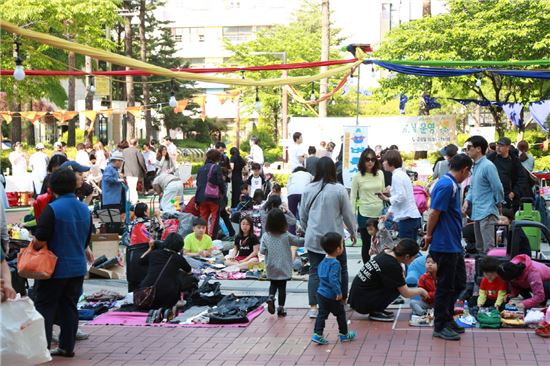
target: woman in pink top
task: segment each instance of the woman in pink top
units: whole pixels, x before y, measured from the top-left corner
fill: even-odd
[[[532,260],[528,255],[521,254],[516,256],[509,262],[504,263],[499,266],[498,271],[499,276],[504,280],[510,282],[512,289],[510,297],[515,297],[521,294],[524,300],[516,305],[527,309],[535,307],[542,303],[544,306],[550,297],[550,268],[544,264]],[[530,293],[532,297],[525,297]]]

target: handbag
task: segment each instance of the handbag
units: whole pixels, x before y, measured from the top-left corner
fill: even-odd
[[[212,164],[209,170],[209,172],[207,178],[207,182],[205,190],[205,194],[206,198],[213,199],[219,199],[220,197],[220,191],[219,186],[210,182],[212,172],[216,164]]]
[[[45,280],[51,278],[55,270],[58,257],[46,247],[47,245],[39,250],[35,250],[33,246],[30,245],[26,248],[21,249],[17,256],[17,271],[21,277],[41,280]]]
[[[157,278],[152,286],[149,286],[144,288],[138,289],[134,291],[133,296],[134,304],[139,308],[145,309],[150,308],[153,304],[155,298],[156,292],[156,287],[164,271],[171,260],[173,256],[172,254],[163,267]]]

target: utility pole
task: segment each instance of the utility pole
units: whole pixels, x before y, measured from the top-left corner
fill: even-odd
[[[152,137],[152,120],[151,111],[148,107],[150,103],[150,90],[148,82],[148,77],[142,77],[143,103],[145,107],[144,113],[145,119],[145,132],[146,140],[150,140]],[[140,0],[139,18],[140,22],[139,28],[140,48],[140,60],[146,62],[147,53],[146,46],[145,19],[146,4],[145,0]]]
[[[132,41],[133,35],[132,31],[131,18],[128,16],[124,16],[125,49],[125,56],[132,58],[133,54],[132,49]],[[130,107],[135,105],[134,89],[133,76],[126,76],[126,94],[127,106]],[[127,139],[135,137],[135,117],[130,113],[126,113],[127,121],[127,135],[124,137]],[[132,11],[131,10],[131,1],[125,1],[124,4],[128,12]],[[130,70],[130,68],[126,66],[126,70]]]
[[[430,17],[431,15],[431,0],[423,0],[423,17]]]
[[[92,65],[92,58],[89,56],[85,56],[85,71],[88,76],[89,83],[87,86],[87,92],[85,98],[85,110],[94,110],[93,104],[93,100],[94,92],[91,87],[92,86],[91,81],[94,78],[91,75],[93,70]],[[93,130],[89,132],[88,129],[95,124],[95,119],[94,121],[90,120],[89,125],[87,122],[86,124],[85,137],[85,141],[91,143],[93,140]],[[96,116],[94,119],[98,117]]]
[[[322,0],[321,7],[321,61],[328,61],[330,52],[330,11],[329,0]],[[319,103],[319,118],[327,117],[327,102],[326,100]],[[328,87],[328,80],[325,78],[320,80],[320,88],[319,95],[321,96],[327,93]],[[324,72],[328,70],[328,66],[324,66],[320,68],[320,73]]]

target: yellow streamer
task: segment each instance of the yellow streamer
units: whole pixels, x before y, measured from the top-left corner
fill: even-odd
[[[357,48],[356,55],[358,59],[355,63],[342,66],[311,76],[292,77],[260,80],[220,77],[209,75],[189,73],[190,72],[176,72],[124,56],[110,52],[72,42],[47,34],[26,29],[21,28],[14,24],[0,19],[0,26],[4,31],[14,33],[41,43],[46,44],[51,46],[89,56],[96,59],[131,68],[148,72],[152,74],[183,80],[200,81],[214,83],[219,83],[233,85],[256,86],[278,86],[294,84],[303,84],[331,77],[346,72],[360,64],[367,56]]]

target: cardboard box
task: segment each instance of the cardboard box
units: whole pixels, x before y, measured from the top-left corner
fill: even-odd
[[[93,254],[95,258],[105,255],[109,259],[119,256],[119,238],[118,234],[111,234],[108,233],[104,234],[92,234],[91,239],[91,249]]]
[[[110,269],[99,269],[92,267],[90,268],[89,273],[94,275],[97,276],[108,279],[124,279],[126,278],[124,270],[124,268],[120,266],[116,266]]]

